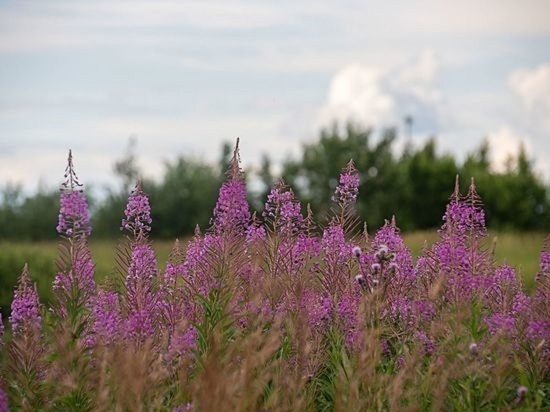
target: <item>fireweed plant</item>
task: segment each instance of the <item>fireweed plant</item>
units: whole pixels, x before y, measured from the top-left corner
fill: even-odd
[[[371,237],[355,212],[360,176],[352,161],[342,170],[333,198],[332,216],[320,227],[315,221],[311,209],[300,204],[293,192],[281,179],[271,190],[261,216],[251,215],[237,145],[208,229],[199,230],[184,248],[177,240],[165,268],[159,269],[149,235],[152,223],[149,200],[138,182],[130,195],[120,227],[125,235],[117,250],[117,274],[97,286],[88,244],[91,228],[86,198],[74,170],[71,152],[60,194],[58,272],[53,283],[54,304],[43,307],[25,265],[15,291],[1,358],[0,410],[32,410],[207,410],[547,410],[550,406],[550,243],[543,248],[534,293],[528,296],[512,266],[495,265],[492,252],[488,247],[484,211],[473,180],[465,195],[461,195],[457,181],[444,215],[438,240],[415,261],[402,239],[394,217]]]

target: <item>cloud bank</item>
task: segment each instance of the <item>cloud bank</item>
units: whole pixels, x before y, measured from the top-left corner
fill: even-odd
[[[110,182],[112,161],[122,154],[129,136],[138,135],[138,156],[149,174],[157,176],[162,173],[162,163],[180,154],[193,155],[216,162],[222,141],[242,137],[243,161],[256,164],[264,151],[278,161],[298,151],[303,139],[313,140],[319,128],[334,121],[353,120],[378,128],[402,125],[405,115],[414,118],[413,137],[417,142],[429,135],[437,135],[442,149],[461,155],[479,145],[481,139],[488,136],[500,152],[512,151],[516,142],[524,141],[550,180],[548,82],[550,59],[550,3],[545,0],[500,0],[448,2],[421,0],[413,2],[351,1],[344,7],[332,0],[264,2],[210,0],[108,1],[30,1],[0,3],[0,184],[15,179],[34,189],[39,176],[51,186],[58,184],[67,149],[73,147],[82,179],[100,185]],[[495,151],[495,160],[507,157]]]
[[[437,87],[437,77],[439,69],[438,58],[433,50],[425,50],[415,59],[401,66],[384,70],[379,68],[356,64],[345,67],[336,73],[331,80],[326,103],[320,110],[317,122],[319,126],[327,126],[333,123],[355,122],[370,127],[387,127],[400,125],[405,117],[410,116],[414,119],[415,129],[419,132],[434,132],[438,130],[442,119],[445,117],[445,104],[442,93]]]

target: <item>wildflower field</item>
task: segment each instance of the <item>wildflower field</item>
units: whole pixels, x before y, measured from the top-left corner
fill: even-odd
[[[376,233],[370,233],[354,212],[360,178],[351,160],[343,169],[332,202],[330,219],[318,223],[309,207],[300,205],[291,188],[281,181],[272,187],[261,217],[250,213],[237,145],[208,228],[197,229],[194,237],[183,245],[176,241],[161,270],[149,236],[152,223],[148,198],[138,183],[129,197],[121,225],[126,236],[113,253],[116,263],[109,276],[96,277],[89,241],[91,230],[86,200],[70,156],[60,197],[58,258],[51,290],[51,302],[44,306],[29,275],[33,266],[23,267],[13,299],[1,350],[0,410],[129,410],[133,411],[318,410],[354,411],[359,410],[549,410],[550,402],[550,244],[541,242],[538,262],[525,263],[525,273],[538,273],[524,281],[488,237],[483,209],[474,182],[462,193],[457,183],[444,213],[442,227],[426,246],[412,253],[398,230],[399,217],[389,219]]]

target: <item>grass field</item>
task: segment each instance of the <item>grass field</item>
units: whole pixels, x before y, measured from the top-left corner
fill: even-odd
[[[16,243],[6,242],[0,242],[0,306],[5,314],[10,301],[17,278],[24,264],[28,263],[32,278],[37,282],[39,293],[44,301],[49,301],[51,283],[56,272],[57,241],[48,242],[20,242]],[[545,237],[545,233],[490,233],[487,242],[488,249],[496,240],[495,258],[497,263],[507,263],[515,267],[522,278],[528,291],[532,290],[534,278],[538,270],[539,256]],[[90,245],[92,254],[96,267],[96,279],[100,281],[114,272],[116,241],[108,240],[100,241],[92,241]],[[416,257],[425,243],[429,245],[437,239],[436,231],[419,231],[403,235],[406,242]],[[153,242],[157,255],[160,269],[164,266],[173,245],[172,241],[157,240]],[[182,244],[186,244],[188,240],[184,240]]]

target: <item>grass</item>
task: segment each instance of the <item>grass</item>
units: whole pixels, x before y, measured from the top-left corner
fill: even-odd
[[[15,283],[24,264],[28,263],[32,279],[37,282],[39,293],[44,302],[49,302],[51,283],[56,272],[57,242],[53,241],[41,242],[5,242],[0,242],[0,307],[5,316],[9,306]],[[496,264],[507,263],[516,268],[528,291],[532,290],[539,263],[539,254],[545,238],[545,234],[541,232],[526,232],[522,233],[502,232],[493,232],[489,234],[486,247],[490,248],[492,244],[496,241],[495,256]],[[115,250],[117,242],[113,240],[92,240],[90,244],[91,251],[96,267],[96,280],[100,281],[113,273],[115,262]],[[424,244],[431,245],[437,238],[437,233],[433,231],[419,231],[404,234],[405,243],[412,251],[414,256],[418,256]],[[164,268],[174,241],[158,240],[152,243],[157,254],[159,268]],[[186,244],[188,240],[183,240],[182,245]]]

